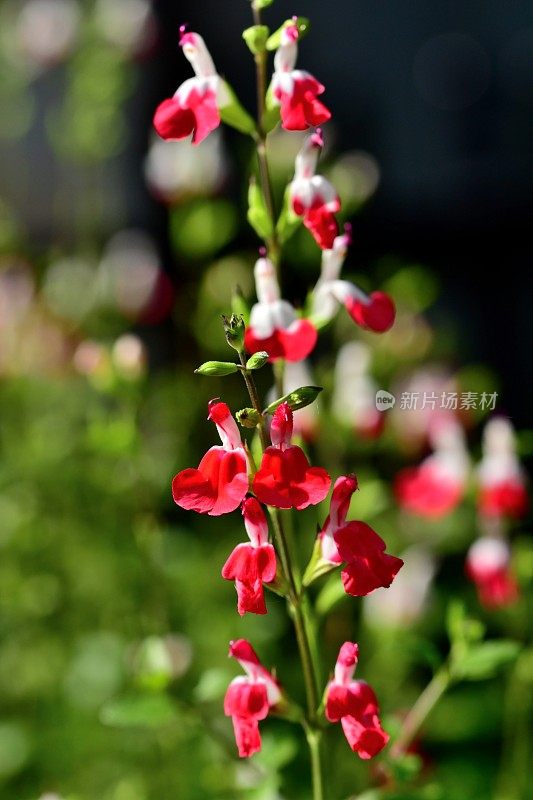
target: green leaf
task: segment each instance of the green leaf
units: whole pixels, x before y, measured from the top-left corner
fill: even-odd
[[[515,660],[521,648],[520,644],[514,641],[502,639],[483,643],[472,648],[453,665],[453,674],[455,678],[466,680],[479,680],[491,677],[503,666]]]
[[[334,565],[326,561],[322,557],[322,550],[320,538],[316,537],[311,557],[307,566],[302,580],[303,586],[308,586],[318,578],[327,573],[335,569],[338,565]]]
[[[347,597],[340,576],[336,575],[331,577],[325,584],[319,593],[315,605],[317,613],[320,617],[325,617],[336,605]]]
[[[280,244],[283,244],[292,236],[302,223],[302,219],[294,213],[291,206],[291,202],[289,188],[287,187],[284,196],[283,204],[279,218],[276,227],[277,236]]]
[[[255,25],[243,31],[242,36],[252,54],[256,55],[263,52],[266,48],[266,43],[270,32],[268,27],[264,25]]]
[[[324,387],[312,386],[305,386],[295,390],[274,401],[264,409],[263,414],[272,414],[282,403],[287,402],[293,411],[303,408],[311,404],[317,397]]]
[[[228,83],[224,80],[224,85],[230,99],[229,103],[220,109],[220,116],[222,121],[226,124],[245,134],[254,134],[256,127],[255,122],[252,118],[240,103],[234,91]]]
[[[260,238],[267,239],[271,237],[273,231],[272,222],[266,206],[263,194],[260,188],[253,177],[250,181],[248,193],[248,208],[247,217],[248,221]]]
[[[260,351],[253,354],[248,360],[246,364],[246,370],[256,370],[261,368],[268,362],[269,354],[264,351]]]
[[[256,10],[261,10],[268,7],[273,4],[274,0],[253,0],[253,5]]]
[[[236,364],[230,362],[212,361],[208,361],[199,366],[194,372],[201,375],[220,377],[235,373],[239,370]]]
[[[154,728],[167,725],[177,719],[176,709],[170,698],[164,694],[129,694],[109,701],[100,709],[100,719],[103,724],[112,727],[122,728],[135,727],[145,727]]]
[[[310,25],[309,19],[302,17],[298,17],[295,22],[292,18],[287,20],[267,39],[266,48],[271,51],[278,49],[281,43],[281,36],[283,29],[291,25],[296,24],[299,32],[299,41],[308,33]]]

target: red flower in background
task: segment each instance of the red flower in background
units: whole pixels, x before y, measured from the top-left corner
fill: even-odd
[[[334,680],[330,681],[327,687],[325,715],[329,721],[334,723],[340,721],[346,738],[351,749],[363,759],[370,759],[379,753],[387,743],[390,737],[381,727],[378,704],[375,694],[369,685],[363,681],[352,679],[358,661],[358,644],[345,642],[340,649],[335,668]]]
[[[324,86],[320,83],[309,73],[305,71],[294,69],[297,57],[297,44],[299,33],[296,23],[284,26],[281,35],[281,43],[275,55],[274,62],[274,74],[272,84],[272,93],[274,98],[281,106],[281,122],[284,129],[289,131],[304,130],[322,124],[331,118],[331,112],[316,97],[324,92]]]
[[[483,438],[483,456],[477,470],[479,487],[478,506],[480,512],[484,517],[521,519],[526,513],[528,508],[528,497],[526,485],[526,479],[516,452],[516,445],[514,431],[510,421],[502,417],[495,417],[486,423]]]
[[[245,333],[245,346],[248,352],[253,353],[263,351],[268,352],[271,362],[281,358],[292,362],[299,361],[307,357],[313,349],[317,340],[317,330],[307,319],[298,319],[292,305],[281,297],[274,267],[271,261],[265,257],[260,257],[256,263],[254,271],[258,301],[251,309],[250,320]]]
[[[263,455],[260,467],[254,478],[253,491],[260,502],[280,508],[295,508],[300,510],[320,502],[325,498],[329,490],[331,480],[326,470],[320,467],[311,467],[303,451],[299,447],[290,444],[293,430],[293,413],[288,403],[283,403],[275,410],[270,431],[272,446],[267,448]]]
[[[202,459],[197,469],[189,468],[182,471],[175,476],[172,483],[173,498],[177,505],[185,509],[216,516],[233,511],[240,505],[248,490],[247,460],[237,425],[226,404],[217,399],[210,401],[208,418],[215,423],[222,441],[222,446],[212,446]]]
[[[486,608],[493,609],[510,605],[517,601],[519,594],[519,588],[510,566],[510,553],[508,545],[502,539],[489,537],[480,537],[470,548],[468,552],[465,567],[467,574],[476,586],[480,601]]]
[[[319,155],[324,145],[320,130],[320,129],[306,138],[302,147],[296,158],[295,169],[295,175],[289,187],[289,192],[292,208],[295,214],[302,217],[304,224],[310,231],[321,249],[329,249],[333,247],[333,243],[339,232],[338,224],[335,215],[341,208],[340,200],[334,187],[324,176],[315,174]]]
[[[268,525],[261,506],[255,498],[249,497],[243,501],[242,510],[246,529],[251,543],[242,543],[236,546],[222,568],[222,577],[228,580],[234,580],[238,597],[238,611],[241,616],[248,612],[259,614],[267,613],[264,597],[263,584],[272,582],[276,575],[276,556],[274,548],[268,541]]]
[[[210,132],[220,125],[220,109],[229,103],[228,93],[224,82],[217,73],[211,57],[203,39],[199,34],[186,31],[183,25],[180,29],[181,36],[180,41],[184,54],[193,66],[195,77],[187,80],[180,86],[172,98],[165,99],[157,108],[153,120],[156,131],[165,140],[177,140],[185,138],[192,134],[192,144],[199,144]]]
[[[229,655],[238,661],[247,674],[234,679],[227,689],[224,701],[224,713],[232,718],[235,736],[240,757],[248,757],[261,750],[261,740],[258,723],[268,715],[270,709],[279,703],[282,696],[280,687],[270,672],[263,667],[249,642],[242,639],[230,643]]]
[[[357,488],[357,478],[353,475],[339,477],[335,483],[332,495],[329,514],[319,535],[321,545],[322,559],[334,565],[345,563],[340,575],[346,592],[353,596],[365,596],[377,588],[390,586],[395,576],[403,565],[402,560],[385,552],[386,545],[379,535],[366,523],[358,521],[345,522],[352,496]]]

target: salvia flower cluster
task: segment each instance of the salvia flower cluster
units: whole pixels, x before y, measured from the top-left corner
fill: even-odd
[[[359,484],[354,474],[341,475],[333,482],[325,467],[312,464],[303,449],[293,442],[294,411],[310,406],[321,389],[298,383],[296,376],[308,374],[304,361],[314,351],[320,329],[343,309],[358,327],[381,334],[395,323],[394,301],[381,291],[366,293],[340,275],[351,240],[351,228],[340,229],[341,200],[333,184],[319,171],[319,159],[324,146],[323,126],[332,115],[321,99],[325,88],[313,75],[297,66],[298,44],[307,27],[301,18],[291,17],[272,36],[260,19],[261,2],[253,2],[254,26],[242,34],[256,61],[258,84],[258,118],[255,122],[241,106],[231,86],[219,75],[202,36],[181,26],[179,43],[194,72],[155,112],[154,127],[166,142],[191,137],[193,145],[201,142],[224,121],[256,140],[260,189],[257,195],[255,178],[251,185],[258,211],[268,219],[255,229],[264,241],[254,268],[257,299],[246,323],[236,315],[224,321],[227,342],[238,355],[238,362],[208,362],[196,371],[206,375],[222,376],[242,373],[252,407],[233,411],[218,397],[208,404],[208,419],[215,424],[221,443],[210,447],[197,466],[181,470],[172,481],[174,503],[186,510],[213,516],[236,513],[242,517],[242,533],[221,569],[222,578],[235,584],[238,614],[266,615],[268,608],[265,588],[285,597],[295,628],[306,692],[306,712],[286,693],[281,680],[263,665],[250,643],[242,638],[230,643],[230,654],[245,672],[230,683],[224,701],[224,713],[232,719],[239,756],[249,757],[261,749],[260,724],[271,712],[303,723],[313,762],[313,797],[322,797],[319,758],[316,745],[326,722],[340,723],[350,748],[365,760],[381,752],[389,737],[381,725],[377,698],[369,685],[352,677],[358,661],[358,645],[350,641],[342,644],[330,681],[324,683],[310,640],[310,629],[316,625],[307,588],[324,574],[338,568],[345,593],[358,598],[391,584],[404,562],[386,551],[385,541],[365,522],[348,519],[350,501]],[[309,230],[321,253],[322,267],[303,314],[282,296],[278,273],[282,239],[278,234],[283,214]],[[284,209],[276,220],[268,170],[266,134],[278,121],[286,131],[307,131],[295,160],[294,175],[286,189]],[[302,580],[294,566],[284,527],[284,513],[318,506],[329,498],[329,513],[321,518],[317,508],[317,533]],[[270,362],[276,371],[278,392],[264,409],[254,383],[254,372]],[[267,51],[275,50],[272,77],[267,87]],[[246,428],[255,439],[250,443],[243,438]]]

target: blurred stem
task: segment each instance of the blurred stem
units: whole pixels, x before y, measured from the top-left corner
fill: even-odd
[[[255,54],[256,74],[257,109],[257,124],[256,143],[261,187],[266,207],[271,223],[272,233],[266,240],[268,255],[275,266],[279,265],[280,247],[276,230],[276,215],[266,145],[266,133],[264,129],[263,122],[265,111],[265,100],[267,88],[267,50]],[[252,0],[252,10],[255,25],[262,25],[261,12]]]
[[[451,683],[451,676],[447,664],[437,672],[418,698],[404,720],[398,736],[391,751],[391,756],[396,759],[406,752],[425,720]]]
[[[288,594],[287,598],[289,613],[293,621],[304,677],[307,706],[307,716],[303,723],[310,751],[312,771],[313,800],[324,800],[322,767],[320,753],[320,744],[321,732],[317,723],[317,713],[320,703],[320,674],[318,652],[316,645],[316,627],[311,605],[303,590],[297,583],[282,517],[280,510],[274,507],[268,507],[273,526],[274,540],[288,585]],[[252,373],[244,369],[242,372],[253,407],[261,416],[260,432],[263,449],[267,448],[266,435],[260,400]],[[245,365],[244,353],[240,353],[241,364]]]

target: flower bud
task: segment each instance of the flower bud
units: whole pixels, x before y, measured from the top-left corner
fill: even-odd
[[[243,317],[238,315],[232,314],[230,318],[223,316],[223,323],[227,344],[238,352],[243,352],[244,346],[244,342],[245,326]]]
[[[266,47],[266,43],[270,32],[268,27],[264,25],[255,25],[243,31],[242,36],[252,54],[256,55],[265,51]]]
[[[242,427],[253,429],[259,425],[261,421],[261,416],[255,409],[251,408],[244,408],[236,413],[236,418],[239,423]]]
[[[246,370],[256,370],[261,368],[268,362],[269,354],[264,351],[260,351],[253,354],[248,360],[246,364]]]
[[[314,402],[323,387],[313,386],[305,386],[297,389],[274,401],[265,409],[264,413],[272,414],[282,403],[286,402],[293,411],[303,408]]]
[[[208,361],[199,366],[195,371],[195,373],[208,376],[215,376],[217,377],[229,375],[238,371],[238,366],[235,364],[230,362],[212,361]]]

